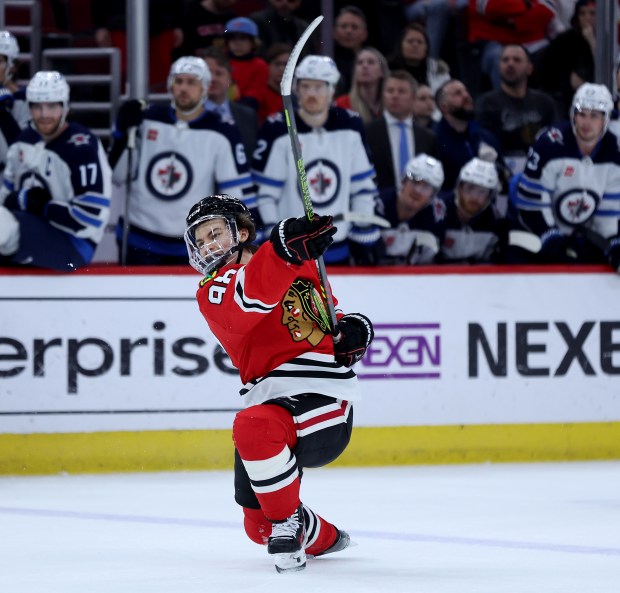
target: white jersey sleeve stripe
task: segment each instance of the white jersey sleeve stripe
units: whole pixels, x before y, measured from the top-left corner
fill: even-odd
[[[270,313],[278,304],[277,302],[273,304],[265,303],[258,299],[254,299],[246,296],[244,292],[245,276],[245,268],[241,268],[236,275],[235,280],[235,288],[234,299],[237,304],[243,311],[250,312],[254,312],[264,314]]]

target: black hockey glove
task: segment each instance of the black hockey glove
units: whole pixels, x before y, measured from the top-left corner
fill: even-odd
[[[277,224],[272,230],[270,237],[275,253],[284,260],[297,265],[301,265],[303,261],[315,259],[322,255],[333,242],[333,236],[337,230],[333,225],[333,216],[315,216],[311,223],[306,217],[286,219]]]
[[[144,104],[142,101],[135,99],[130,99],[121,105],[117,114],[116,127],[117,131],[125,135],[130,128],[139,126],[143,120],[143,108]]]
[[[620,273],[620,236],[615,236],[610,239],[605,254],[611,266],[615,272]]]
[[[3,110],[10,111],[13,107],[14,101],[14,97],[12,93],[5,87],[0,87],[0,109],[5,109]]]
[[[541,236],[542,245],[539,253],[544,263],[567,263],[571,262],[571,258],[569,254],[569,250],[570,238],[556,229],[550,229]]]
[[[374,337],[374,331],[371,321],[365,316],[359,313],[352,313],[343,316],[338,322],[338,328],[340,332],[340,339],[334,345],[335,358],[337,363],[343,366],[350,367],[357,362],[362,359],[367,349]]]
[[[17,206],[20,210],[29,212],[37,216],[43,216],[46,207],[51,198],[51,196],[48,190],[42,187],[32,187],[28,189],[24,188],[10,195],[7,199],[9,203],[13,202],[13,198],[16,200]]]

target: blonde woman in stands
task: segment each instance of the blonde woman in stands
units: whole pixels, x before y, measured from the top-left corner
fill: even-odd
[[[352,110],[360,114],[363,121],[367,123],[381,116],[383,111],[382,96],[383,82],[389,71],[387,61],[383,54],[373,47],[367,47],[358,52],[353,73],[353,81],[349,93],[338,97],[335,102],[338,107]]]

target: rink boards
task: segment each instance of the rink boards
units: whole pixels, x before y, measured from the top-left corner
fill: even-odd
[[[337,465],[364,465],[620,458],[620,312],[619,303],[620,278],[603,267],[571,268],[428,267],[373,270],[328,270],[334,291],[344,311],[366,313],[375,323],[376,337],[364,360],[356,366],[364,396],[355,406],[355,429],[351,444]],[[232,466],[231,423],[239,406],[239,377],[199,314],[194,296],[199,277],[182,269],[137,269],[99,268],[70,275],[0,273],[0,473],[41,473],[95,471],[225,468]]]

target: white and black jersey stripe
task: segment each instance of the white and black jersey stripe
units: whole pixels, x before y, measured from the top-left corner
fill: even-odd
[[[359,400],[361,396],[356,375],[352,369],[338,365],[335,360],[333,355],[314,353],[306,353],[290,360],[276,368],[264,376],[246,383],[240,391],[246,406],[260,404],[270,399],[290,396],[305,393],[317,393],[341,400],[350,401]]]
[[[310,548],[316,541],[320,533],[320,520],[316,514],[308,507],[304,503],[303,509],[305,528],[306,532],[304,542],[304,548]]]
[[[299,470],[296,457],[290,449],[285,446],[281,453],[271,459],[255,461],[243,461],[245,467],[249,477],[254,492],[260,494],[275,492],[284,488],[297,479],[299,475]]]
[[[266,314],[270,313],[279,303],[277,302],[272,304],[266,303],[258,299],[249,298],[245,293],[245,267],[240,268],[235,277],[235,286],[234,299],[236,303],[242,311]]]

